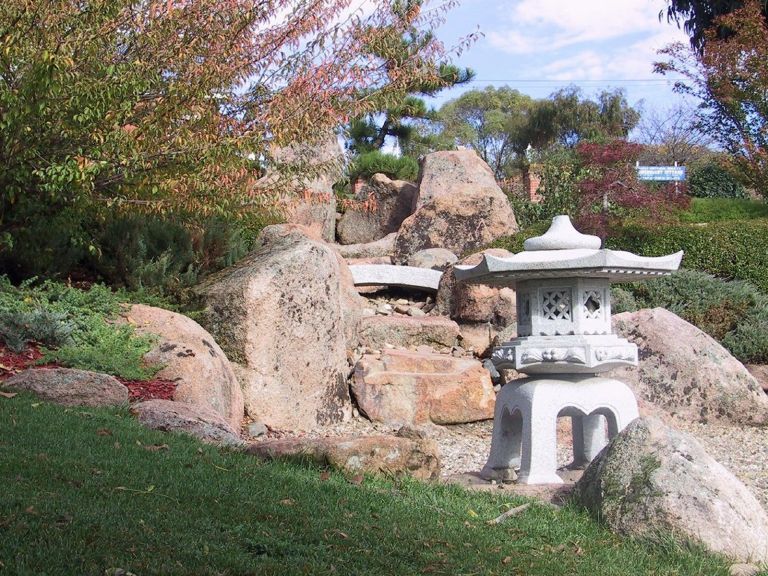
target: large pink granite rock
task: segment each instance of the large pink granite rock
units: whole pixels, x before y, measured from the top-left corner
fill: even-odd
[[[392,180],[383,174],[375,174],[356,196],[357,202],[348,207],[337,224],[336,232],[339,242],[344,245],[369,243],[383,238],[389,234],[398,231],[404,219],[412,214],[412,206],[417,190],[415,185],[405,181]]]
[[[207,281],[200,289],[207,302],[206,325],[229,357],[241,365],[236,371],[243,387],[246,410],[253,419],[278,429],[309,429],[346,419],[352,414],[346,378],[348,370],[346,357],[349,317],[347,313],[354,290],[346,264],[327,244],[309,239],[301,230],[290,226],[269,226],[261,234],[258,248],[236,265],[219,273]]]
[[[447,424],[463,423],[493,418],[495,396],[489,372],[476,360],[436,354],[391,350],[378,355],[365,355],[356,365],[353,377],[352,391],[362,412],[374,421],[396,424],[419,424],[424,423]]]
[[[638,397],[642,413],[646,403],[670,416],[705,422],[715,420],[734,424],[763,425],[768,424],[768,398],[754,378],[743,365],[715,340],[699,329],[665,309],[656,308],[618,314],[613,317],[614,331],[639,347],[639,366],[614,370],[610,375],[628,384]]]
[[[458,255],[481,247],[500,237],[515,233],[518,229],[513,211],[507,198],[495,181],[489,167],[474,152],[468,151],[438,152],[428,155],[424,162],[416,211],[403,222],[396,239],[393,258],[396,263],[404,264],[415,252],[430,248],[445,248]],[[432,156],[436,156],[440,161],[434,161]]]
[[[500,327],[506,327],[516,322],[516,298],[515,291],[508,287],[494,287],[482,284],[457,283],[452,267],[444,272],[440,280],[436,300],[436,307],[440,313],[460,322],[467,322],[488,323]],[[478,265],[485,254],[501,258],[511,257],[512,253],[503,249],[488,249],[468,256],[460,261],[459,265]]]
[[[437,198],[443,197],[460,196],[468,189],[492,189],[498,187],[492,170],[488,164],[481,159],[474,150],[459,150],[457,151],[440,151],[428,154],[423,158],[418,185],[418,194],[414,199],[414,209],[418,209]]]
[[[185,403],[166,400],[154,399],[135,404],[131,407],[131,411],[137,418],[141,424],[148,428],[168,432],[181,432],[195,437],[207,443],[220,444],[230,446],[236,446],[242,443],[239,437],[238,428],[234,428],[216,412],[209,408],[201,405],[197,406]]]
[[[213,337],[195,321],[183,315],[159,308],[143,305],[133,305],[122,317],[140,333],[157,335],[158,340],[144,358],[147,363],[164,366],[156,377],[177,382],[173,397],[175,401],[209,408],[220,414],[235,430],[240,428],[244,413],[244,403],[242,390],[228,359]]]
[[[451,347],[456,345],[459,337],[459,326],[453,321],[447,318],[435,316],[414,317],[402,316],[374,316],[361,319],[359,327],[359,344],[375,349],[383,349],[387,344],[397,347],[415,347],[421,345],[427,345],[437,347]]]
[[[761,563],[768,562],[768,517],[753,494],[731,473],[707,454],[703,448],[692,436],[672,429],[656,418],[638,418],[614,438],[589,466],[575,487],[574,498],[617,533],[639,537],[656,537],[660,528],[678,538],[683,546],[689,541],[698,542],[712,551],[740,560]]]

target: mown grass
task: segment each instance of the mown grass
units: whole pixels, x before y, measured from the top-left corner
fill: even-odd
[[[705,223],[726,220],[741,220],[759,218],[768,218],[768,202],[745,199],[719,198],[693,198],[690,206],[687,210],[680,212],[679,217],[682,222],[693,223]]]
[[[536,506],[500,525],[490,525],[486,522],[522,500],[505,494],[469,493],[457,487],[424,484],[407,480],[365,478],[362,482],[312,467],[281,462],[263,463],[243,454],[203,446],[190,438],[143,430],[125,410],[63,409],[22,394],[0,400],[0,574],[41,575],[74,574],[105,575],[119,568],[138,574],[291,574],[398,575],[420,574],[631,575],[727,575],[724,560],[695,550],[664,544],[651,545],[619,538],[601,527],[579,509]]]

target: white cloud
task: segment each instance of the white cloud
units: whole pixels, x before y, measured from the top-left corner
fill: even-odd
[[[539,69],[537,73],[549,79],[567,82],[581,80],[593,81],[619,79],[647,80],[652,79],[660,82],[661,77],[653,73],[653,62],[663,59],[656,52],[671,42],[682,40],[676,30],[662,30],[630,44],[607,50],[592,48],[584,49],[564,57],[553,60]]]
[[[511,54],[530,54],[555,51],[581,44],[609,41],[634,34],[655,34],[662,28],[674,29],[673,27],[660,24],[657,17],[658,13],[666,4],[665,0],[582,0],[569,2],[561,0],[518,0],[510,10],[504,30],[489,31],[487,37],[493,47]]]

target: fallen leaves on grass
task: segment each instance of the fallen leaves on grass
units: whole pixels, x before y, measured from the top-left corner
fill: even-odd
[[[18,394],[16,393],[4,392],[0,391],[0,397],[8,399],[10,399],[16,396]]]

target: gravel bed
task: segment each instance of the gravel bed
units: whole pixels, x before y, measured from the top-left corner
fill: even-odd
[[[752,491],[767,511],[768,509],[768,428],[736,427],[713,424],[685,423],[677,422],[673,426],[692,435],[700,441],[710,455],[732,472]],[[492,420],[465,424],[446,426],[423,426],[419,427],[438,444],[442,466],[441,475],[444,479],[461,474],[479,472],[487,459],[491,444]],[[286,432],[270,433],[272,437],[320,437],[350,435],[354,436],[395,434],[397,427],[371,422],[361,416],[356,416],[352,420],[309,432],[303,433]],[[559,466],[564,466],[570,462],[572,456],[568,428],[561,423],[567,423],[568,419],[560,419],[559,424],[558,460]]]
[[[744,483],[760,501],[764,508],[768,512],[768,428],[724,426],[716,424],[684,423],[677,422],[673,427],[691,434],[701,442],[708,454],[728,469]]]

